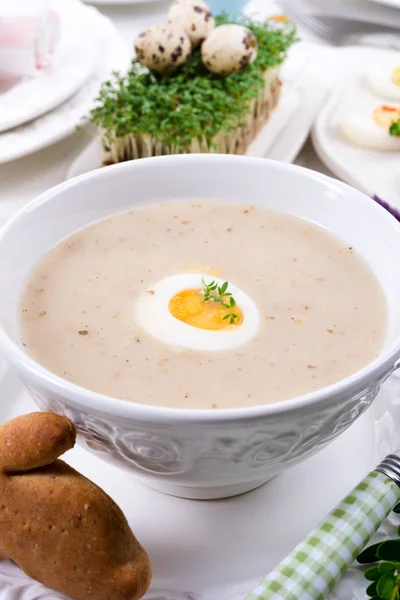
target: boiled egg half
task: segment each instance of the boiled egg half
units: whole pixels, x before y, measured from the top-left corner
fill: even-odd
[[[400,55],[379,62],[371,66],[368,71],[367,78],[368,85],[373,92],[382,97],[392,101],[400,101]]]
[[[221,279],[204,274],[180,274],[165,278],[156,283],[136,301],[136,320],[147,333],[165,344],[193,350],[208,351],[218,351],[229,350],[246,343],[257,333],[260,321],[259,313],[255,304],[250,297],[232,283],[227,284]],[[212,286],[217,284],[217,289],[211,290],[209,300],[205,299],[204,286]],[[219,296],[218,287],[222,290],[225,285],[225,295],[222,303],[212,297]]]
[[[372,110],[364,110],[360,109],[344,114],[340,123],[340,129],[343,135],[352,142],[360,146],[374,150],[393,151],[400,151],[400,136],[394,136],[390,134],[390,129],[391,125],[400,119],[400,105],[381,105]]]

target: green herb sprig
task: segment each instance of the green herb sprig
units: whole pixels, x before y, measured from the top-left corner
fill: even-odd
[[[400,539],[392,539],[371,545],[362,552],[356,560],[361,564],[376,563],[372,567],[367,569],[364,573],[365,578],[371,582],[366,591],[367,595],[373,600],[387,599],[388,600],[400,600]],[[400,504],[395,508],[395,512],[400,512]],[[400,538],[400,526],[396,532]]]
[[[236,302],[231,293],[227,291],[229,283],[225,281],[220,287],[214,280],[208,284],[202,278],[202,282],[204,297],[204,302],[214,301],[220,304],[229,311],[221,320],[229,320],[230,324],[234,324],[238,316],[233,311],[236,305]]]
[[[392,123],[392,124],[390,127],[389,132],[391,136],[400,136],[400,119],[396,122]]]
[[[134,59],[126,77],[116,72],[111,80],[104,83],[88,119],[102,130],[103,146],[112,145],[114,139],[129,134],[148,134],[167,146],[173,146],[177,152],[185,152],[193,139],[204,140],[211,144],[219,131],[231,132],[241,123],[248,113],[250,103],[265,86],[265,73],[268,68],[279,65],[284,61],[288,49],[296,39],[296,29],[292,23],[279,24],[269,21],[257,23],[244,19],[237,22],[246,26],[255,33],[259,45],[257,58],[244,72],[223,77],[210,73],[203,64],[199,47],[194,50],[185,64],[172,74],[158,75],[150,71]],[[215,19],[219,25],[230,21],[225,14]]]

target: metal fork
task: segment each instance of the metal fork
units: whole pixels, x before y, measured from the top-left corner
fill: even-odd
[[[282,0],[281,3],[285,13],[288,17],[309,33],[325,44],[333,46],[355,45],[358,44],[374,46],[387,47],[393,45],[400,44],[400,31],[395,27],[381,26],[345,18],[331,16],[315,15],[300,9],[298,3],[290,0]]]

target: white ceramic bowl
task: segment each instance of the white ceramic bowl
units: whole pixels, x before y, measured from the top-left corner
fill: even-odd
[[[86,447],[125,467],[156,489],[174,495],[193,498],[219,498],[237,494],[255,488],[286,468],[304,459],[323,447],[347,428],[372,402],[385,378],[396,368],[400,353],[400,224],[378,205],[354,189],[317,173],[289,165],[254,158],[213,155],[179,155],[139,160],[98,170],[67,182],[45,193],[17,214],[0,233],[0,270],[1,292],[0,319],[0,350],[17,371],[40,408],[64,414],[74,422]],[[27,276],[40,257],[65,236],[92,221],[143,203],[191,198],[236,200],[261,205],[309,219],[327,228],[344,239],[363,255],[377,276],[385,292],[390,314],[387,340],[380,356],[365,368],[334,385],[301,397],[271,405],[221,411],[160,408],[127,402],[100,395],[72,384],[52,374],[29,357],[19,342],[17,316],[20,293]]]

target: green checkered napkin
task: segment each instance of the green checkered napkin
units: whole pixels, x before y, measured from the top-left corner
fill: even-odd
[[[355,488],[311,534],[264,579],[245,600],[323,600],[349,567],[393,508],[400,500],[400,488],[388,476],[374,470]]]

